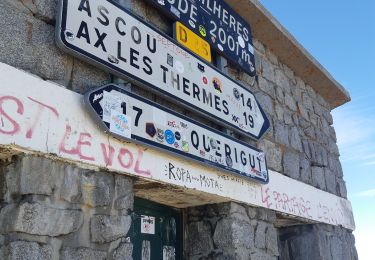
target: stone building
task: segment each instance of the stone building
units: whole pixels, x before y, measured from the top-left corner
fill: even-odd
[[[225,1],[252,26],[257,76],[252,77],[238,69],[219,54],[215,54],[213,64],[224,73],[250,90],[255,96],[270,121],[270,128],[260,140],[256,141],[223,128],[214,122],[156,94],[102,68],[66,52],[57,46],[55,38],[59,0],[0,0],[0,255],[0,259],[335,259],[357,259],[353,232],[354,222],[341,166],[331,110],[351,100],[349,94],[264,8],[257,0]],[[82,106],[82,94],[92,89],[110,83],[115,83],[133,92],[231,136],[265,152],[269,173],[269,184],[262,184],[198,163],[138,144],[118,140],[99,129]],[[173,36],[173,21],[146,0],[113,0],[169,36]]]

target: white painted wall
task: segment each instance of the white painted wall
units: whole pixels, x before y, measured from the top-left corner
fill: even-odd
[[[139,176],[178,186],[197,190],[249,204],[270,209],[308,220],[337,225],[353,230],[355,226],[350,202],[346,200],[287,177],[277,172],[270,171],[270,182],[266,185],[262,185],[207,167],[177,158],[163,153],[130,143],[122,142],[102,133],[92,121],[84,109],[82,96],[57,85],[43,80],[2,63],[0,63],[0,147],[36,152],[51,156],[56,156],[68,160],[77,161],[83,164],[106,168],[113,171],[134,176]],[[172,164],[174,167],[171,174],[169,170]]]

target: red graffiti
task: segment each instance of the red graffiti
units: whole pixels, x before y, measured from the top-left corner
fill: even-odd
[[[273,204],[268,200],[270,199],[270,195],[268,193],[270,189],[268,188],[267,187],[264,191],[263,187],[261,187],[261,191],[262,203],[266,205],[268,209],[269,208],[271,208],[269,207]]]
[[[123,168],[128,169],[133,165],[133,161],[134,161],[133,155],[129,150],[125,148],[121,148],[118,155],[118,159],[119,163]],[[124,157],[128,159],[126,163],[124,163]]]
[[[112,145],[108,145],[109,151],[109,153],[107,152],[106,145],[102,143],[101,142],[101,147],[104,161],[107,167],[108,166],[112,166],[114,154],[115,154],[115,150]]]
[[[148,176],[152,174],[151,173],[149,169],[145,170],[141,170],[140,167],[141,162],[142,162],[143,155],[143,151],[139,146],[138,151],[138,155],[135,167],[134,169],[137,174]]]
[[[91,134],[87,133],[80,133],[79,136],[77,143],[76,141],[76,146],[70,149],[66,148],[67,143],[66,145],[67,139],[68,141],[71,136],[71,127],[70,125],[66,125],[66,130],[63,138],[60,144],[59,148],[59,152],[74,155],[78,155],[80,159],[85,160],[91,161],[95,161],[95,158],[90,156],[84,155],[82,152],[82,147],[87,146],[88,148],[91,147]],[[88,138],[88,140],[85,139]]]
[[[38,108],[37,113],[31,126],[27,131],[26,134],[26,138],[31,139],[34,131],[37,125],[37,124],[40,120],[42,113],[45,109],[46,108],[50,110],[57,118],[59,118],[59,114],[56,109],[50,106],[40,102],[30,97],[28,97],[28,99],[38,104]]]
[[[4,111],[3,106],[4,102],[8,100],[15,102],[17,106],[17,113],[21,115],[23,115],[24,111],[24,107],[21,101],[15,97],[9,96],[2,96],[4,97],[0,97],[0,115],[2,122],[2,127],[4,127],[4,122],[2,117],[6,118],[12,125],[14,127],[10,130],[4,130],[0,128],[0,133],[9,135],[13,135],[17,134],[20,130],[20,125],[14,120]]]

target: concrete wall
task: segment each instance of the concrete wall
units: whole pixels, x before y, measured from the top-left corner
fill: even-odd
[[[132,180],[106,172],[98,173],[84,171],[64,163],[34,157],[22,156],[13,159],[9,165],[3,165],[0,178],[1,195],[0,228],[0,256],[17,259],[27,255],[32,259],[58,259],[59,255],[68,259],[103,259],[122,254],[131,255],[131,245],[125,241],[130,222],[128,211],[132,206]],[[252,78],[229,65],[226,72],[254,92],[260,104],[266,112],[271,122],[271,129],[259,143],[245,140],[265,151],[269,168],[300,181],[341,197],[347,196],[330,108],[326,101],[284,64],[260,42],[254,39],[258,77]],[[356,259],[354,240],[350,232],[338,227],[332,228],[320,225],[304,226],[293,229],[298,231],[288,233],[289,229],[276,229],[274,225],[275,213],[230,203],[187,210],[186,257],[193,259],[276,259],[279,254],[281,259],[304,259],[306,255],[318,257],[310,259],[340,259],[343,254],[350,259]],[[45,79],[53,81],[79,93],[84,93],[87,89],[113,81],[113,76],[60,51],[54,41],[56,0],[1,0],[0,5],[0,61],[28,71]],[[132,10],[170,35],[172,30],[166,19],[142,0],[132,1]],[[214,127],[219,127],[156,97],[134,86],[133,90]],[[319,254],[305,254],[303,249],[313,244]],[[332,237],[341,243],[325,244],[328,237]],[[349,249],[344,251],[343,242]],[[275,239],[280,234],[279,242]]]

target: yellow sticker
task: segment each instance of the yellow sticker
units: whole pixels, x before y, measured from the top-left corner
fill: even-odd
[[[209,43],[196,34],[188,28],[179,22],[175,22],[175,37],[179,43],[207,61],[210,62],[212,61],[211,50]]]

